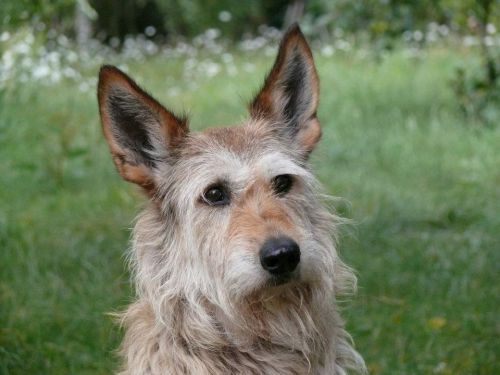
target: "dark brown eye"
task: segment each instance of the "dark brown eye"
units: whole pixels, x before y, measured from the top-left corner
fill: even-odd
[[[202,196],[202,200],[209,205],[214,206],[225,205],[229,203],[229,195],[224,187],[220,185],[212,185],[206,189]]]
[[[279,175],[273,178],[272,182],[272,186],[275,193],[276,194],[281,196],[284,195],[289,192],[293,184],[293,177],[287,174],[282,174],[284,175]]]

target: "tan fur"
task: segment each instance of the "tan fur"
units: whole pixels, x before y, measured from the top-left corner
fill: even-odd
[[[229,237],[235,237],[239,236],[247,238],[254,238],[257,243],[263,242],[268,237],[276,233],[285,233],[293,238],[297,236],[290,218],[284,209],[272,197],[272,193],[268,183],[263,181],[255,181],[244,193],[239,200],[238,205],[233,212],[228,231]]]
[[[99,99],[104,130],[118,169],[125,179],[150,188],[151,202],[138,218],[133,231],[130,264],[134,275],[137,298],[122,315],[125,335],[120,352],[124,360],[121,375],[196,374],[343,375],[349,371],[364,372],[364,362],[353,348],[338,311],[337,298],[354,291],[356,279],[351,269],[342,262],[336,252],[336,227],[340,219],[326,209],[322,193],[306,162],[307,156],[318,140],[321,131],[316,116],[318,82],[310,51],[298,27],[290,31],[284,39],[276,63],[261,92],[253,102],[250,119],[241,125],[192,133],[171,114],[156,121],[158,111],[166,111],[127,77],[107,72],[100,74],[106,81],[100,84]],[[286,235],[300,246],[300,262],[292,277],[285,283],[276,284],[259,262],[259,251],[266,239]],[[123,137],[136,134],[128,128],[121,135],[113,100],[106,94],[118,84],[126,87],[124,109],[139,108],[144,138],[151,148],[144,153]],[[289,69],[292,56],[300,61],[312,75],[299,80],[312,94],[305,99],[301,94],[294,99],[301,110],[288,124],[276,103],[265,102],[273,98],[286,105],[291,94],[275,83],[289,78],[283,70]],[[210,206],[202,197],[207,188],[222,180],[230,194],[230,202],[222,206]],[[276,195],[272,180],[283,173],[292,176],[293,185],[286,194]],[[125,121],[137,121],[126,111]],[[123,161],[120,157],[123,153],[129,160]]]

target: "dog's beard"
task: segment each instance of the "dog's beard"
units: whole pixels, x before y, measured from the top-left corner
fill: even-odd
[[[282,310],[283,309],[294,308],[298,309],[309,306],[314,298],[323,293],[319,290],[314,291],[315,286],[308,282],[299,279],[287,280],[288,281],[274,278],[270,278],[263,287],[245,297],[240,301],[239,305],[250,310],[264,310],[269,312]]]
[[[262,287],[236,301],[232,300],[230,304],[220,307],[217,318],[221,323],[229,340],[239,347],[251,347],[261,342],[266,342],[301,352],[308,352],[318,349],[310,346],[322,345],[322,334],[321,329],[318,325],[320,316],[325,316],[325,311],[329,308],[325,294],[325,290],[308,282],[296,279],[279,285],[271,285],[267,283]]]

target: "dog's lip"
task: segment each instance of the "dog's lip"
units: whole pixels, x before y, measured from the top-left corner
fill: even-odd
[[[299,279],[299,276],[298,272],[292,272],[284,275],[275,276],[271,276],[268,281],[268,285],[271,287],[274,287],[283,285]]]
[[[287,276],[283,276],[275,277],[271,278],[270,281],[271,286],[279,286],[288,283],[291,279],[291,278],[288,274]]]

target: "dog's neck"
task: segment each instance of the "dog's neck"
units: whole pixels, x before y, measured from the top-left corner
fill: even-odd
[[[276,374],[292,374],[319,373],[316,369],[322,368],[328,363],[336,363],[330,356],[335,355],[335,336],[333,332],[334,322],[341,324],[333,310],[316,314],[306,310],[307,301],[303,301],[301,312],[294,305],[283,313],[278,313],[271,308],[255,303],[250,307],[256,316],[252,321],[235,320],[233,316],[228,316],[218,308],[204,300],[193,306],[184,297],[169,301],[164,312],[171,314],[164,318],[156,316],[152,302],[144,299],[138,301],[128,309],[124,317],[124,322],[127,328],[123,349],[129,362],[138,360],[140,351],[147,350],[151,353],[148,358],[157,358],[152,362],[159,363],[172,369],[171,373],[229,373],[248,367],[248,373],[273,373],[272,368],[276,369]],[[329,327],[321,324],[320,315],[324,320],[330,323]]]

